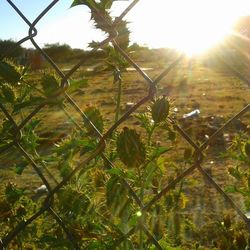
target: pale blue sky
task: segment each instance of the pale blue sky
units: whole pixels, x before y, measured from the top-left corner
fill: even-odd
[[[151,47],[176,47],[180,49],[187,50],[201,46],[200,50],[210,46],[223,37],[237,17],[250,14],[250,0],[146,0],[141,0],[126,18],[130,21],[131,37],[132,41],[141,44],[145,44]],[[35,40],[42,46],[46,43],[56,43],[54,42],[67,43],[73,47],[82,48],[86,48],[88,43],[94,40],[100,41],[104,38],[104,34],[93,29],[93,24],[89,22],[90,16],[89,11],[86,6],[77,6],[73,8],[69,8],[73,0],[60,0],[53,8],[37,25],[38,34]],[[15,12],[6,0],[0,0],[0,39],[7,39],[11,38],[17,41],[28,34],[28,27]],[[12,0],[26,16],[32,22],[38,15],[48,4],[52,2],[51,0]],[[112,10],[113,15],[117,16],[133,0],[117,2]],[[32,47],[31,43],[27,42],[25,47]]]
[[[38,35],[36,39],[39,43],[43,44],[45,43],[62,42],[62,43],[67,42],[74,47],[84,47],[86,44],[82,46],[78,43],[73,41],[78,38],[70,39],[71,33],[70,31],[69,38],[66,38],[66,34],[70,27],[66,26],[67,20],[71,23],[69,24],[75,23],[71,30],[76,30],[76,26],[78,29],[79,27],[77,20],[81,15],[88,24],[89,18],[88,11],[86,7],[81,6],[69,9],[72,2],[71,0],[60,0],[38,23],[36,27],[38,31]],[[28,28],[29,28],[26,24],[13,9],[6,0],[0,0],[0,39],[7,39],[11,38],[17,41],[28,34]],[[48,6],[52,1],[50,0],[13,0],[14,4],[19,8],[29,21],[34,21],[36,17],[40,14],[42,10]],[[27,46],[31,46],[28,41],[25,45]]]
[[[59,0],[56,4],[38,23],[36,26],[38,33],[35,39],[39,44],[60,42],[61,43],[67,43],[73,47],[85,48],[90,41],[95,40],[102,40],[105,36],[99,31],[93,30],[93,23],[89,23],[90,17],[89,9],[85,6],[77,6],[71,9],[70,6],[73,0]],[[28,34],[28,27],[26,24],[13,9],[6,0],[0,0],[0,39],[12,39],[17,41],[24,37]],[[49,0],[13,0],[12,2],[18,7],[31,23],[40,14],[42,10],[48,6],[53,1]],[[120,4],[114,10],[118,15],[121,11],[121,8],[125,8],[131,0]],[[28,41],[24,45],[28,47],[32,46]]]
[[[0,21],[1,25],[0,36],[2,38],[8,38],[18,36],[22,33],[27,34],[27,26],[9,4],[6,0],[0,0]],[[30,21],[33,21],[37,16],[47,5],[52,2],[49,0],[16,0],[12,1],[23,13]],[[59,15],[66,10],[70,6],[71,0],[63,0],[58,3],[56,7],[53,11],[55,16]],[[51,16],[48,18],[51,19]]]

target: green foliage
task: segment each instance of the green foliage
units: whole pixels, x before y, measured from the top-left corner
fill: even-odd
[[[71,6],[72,7],[79,5],[85,5],[89,7],[90,8],[95,8],[106,9],[110,9],[113,3],[113,2],[118,1],[123,1],[121,0],[103,0],[99,1],[91,0],[74,0]]]
[[[14,103],[14,102],[16,98],[16,96],[14,90],[11,86],[12,85],[6,84],[2,84],[0,88],[1,88],[1,90],[2,94],[1,99],[3,99],[4,102],[10,103]]]
[[[23,133],[24,131],[22,138],[22,144],[26,149],[29,153],[29,151],[34,153],[39,144],[39,142],[38,142],[40,138],[35,131],[35,129],[39,126],[40,120],[34,119],[35,120],[31,120],[24,128]]]
[[[228,156],[237,162],[235,167],[229,167],[228,169],[228,173],[234,178],[236,182],[232,185],[226,187],[226,192],[233,193],[237,193],[241,194],[244,198],[244,201],[246,210],[250,210],[250,172],[248,167],[245,166],[249,166],[250,161],[248,153],[249,149],[249,140],[247,135],[243,134],[240,134],[236,136],[235,137],[229,152],[228,150]]]
[[[5,58],[12,59],[17,59],[18,57],[22,56],[25,51],[26,50],[14,41],[10,40],[1,40],[0,38],[0,55],[4,55],[7,51],[8,52],[5,56]]]
[[[25,94],[23,97],[19,98],[17,98],[15,104],[14,104],[12,113],[14,114],[18,114],[24,109],[30,108],[34,106],[36,106],[40,104],[45,101],[44,97],[38,96],[28,95],[30,94],[26,93]]]
[[[1,61],[0,64],[0,81],[2,78],[2,81],[7,82],[11,84],[16,84],[20,81],[21,77],[21,75],[17,68],[14,64],[9,61]]]
[[[13,125],[10,121],[6,119],[6,120],[3,121],[1,129],[1,133],[0,134],[1,138],[3,141],[8,139],[9,137],[9,140],[12,136],[14,131],[13,130]]]
[[[152,117],[155,123],[157,123],[165,121],[168,116],[169,112],[169,108],[170,108],[169,102],[166,98],[165,96],[162,97],[154,101],[151,107]]]
[[[118,176],[114,176],[109,179],[109,180],[106,185],[106,200],[107,206],[112,215],[115,216],[122,218],[126,217],[128,219],[130,213],[131,213],[130,209],[131,210],[130,206],[132,201],[129,195],[127,188],[123,186],[121,180]]]
[[[90,125],[90,121],[101,133],[103,131],[104,125],[102,116],[100,112],[96,107],[92,106],[88,106],[84,111],[88,119],[87,121],[84,117],[84,124],[86,129],[89,134],[90,135],[94,135],[96,133],[91,124]]]
[[[96,4],[94,0],[74,0],[71,6],[72,7],[79,5],[85,5],[89,7],[90,8],[92,8],[96,6]]]
[[[116,41],[119,46],[123,49],[125,50],[129,47],[130,37],[129,39],[130,32],[127,26],[128,24],[129,23],[125,21],[121,21],[118,26],[117,29],[118,37],[117,35]]]
[[[229,174],[238,180],[241,180],[242,178],[242,174],[239,170],[238,166],[235,168],[232,167],[228,168],[228,170]]]
[[[176,165],[169,160],[168,155],[174,148],[176,133],[167,118],[171,116],[170,103],[166,97],[160,97],[153,102],[146,112],[142,112],[133,116],[139,121],[140,131],[126,127],[119,133],[114,134],[106,149],[108,153],[108,160],[115,164],[115,167],[111,167],[106,160],[101,161],[99,155],[82,167],[77,176],[70,180],[69,184],[58,192],[55,199],[55,208],[73,233],[73,237],[80,245],[81,249],[111,249],[115,240],[128,232],[132,227],[136,227],[143,221],[164,249],[178,249],[177,245],[181,244],[184,217],[180,212],[186,209],[188,201],[183,189],[185,179],[171,191],[170,191],[145,214],[140,210],[132,197],[131,190],[124,184],[126,180],[131,186],[136,194],[145,204],[177,176],[191,161],[193,154],[192,150],[188,148],[184,149],[183,159]],[[83,129],[79,131],[73,131],[54,144],[54,149],[50,150],[47,157],[39,155],[41,139],[38,132],[42,121],[37,119],[32,119],[23,127],[20,143],[23,147],[41,166],[44,164],[51,167],[53,174],[47,169],[48,173],[62,179],[70,175],[85,156],[95,150],[98,142],[96,132],[88,120],[102,133],[105,128],[104,119],[99,109],[94,106],[87,106],[84,111],[86,116],[83,117]],[[18,117],[24,111],[54,97],[60,89],[59,80],[52,74],[45,74],[41,77],[38,89],[21,74],[20,85],[4,81],[1,85],[1,97],[12,112],[13,116]],[[7,225],[3,232],[5,233],[11,230],[13,226],[29,218],[41,203],[40,199],[32,201],[29,194],[14,184],[10,183],[6,186],[4,198],[0,201],[0,225]],[[34,225],[28,227],[19,236],[21,241],[42,249],[71,249],[71,245],[65,238],[63,231],[53,219],[48,220],[47,214],[34,221]],[[232,236],[229,232],[234,227],[230,217],[225,217],[223,226],[220,232],[223,240],[215,240],[222,246],[230,236],[234,243],[229,246],[245,247],[245,234],[240,230]],[[250,174],[242,169],[239,163],[237,166],[228,169],[229,174],[238,181],[244,184],[244,188],[233,186],[227,190],[240,193],[245,197],[249,195]],[[147,249],[155,249],[154,245],[143,236],[139,228],[137,233],[119,245],[120,249],[138,249],[140,245]],[[1,147],[11,142],[14,134],[13,125],[9,120],[3,120],[0,129]],[[234,145],[240,151],[233,156],[239,161],[244,164],[249,162],[248,149],[249,140],[244,137],[244,141],[237,139]],[[14,164],[13,168],[18,177],[24,174],[31,164],[23,158]],[[166,144],[160,145],[155,140],[154,134],[159,132],[165,136]],[[123,79],[120,70],[114,77],[115,84]],[[168,220],[174,222],[172,226],[167,225]],[[246,208],[250,204],[246,199]],[[59,98],[55,103],[62,103]],[[191,230],[196,230],[194,225]],[[121,61],[117,65],[121,67]]]
[[[5,190],[5,196],[7,201],[12,204],[18,201],[24,193],[24,190],[17,188],[15,184],[10,182],[6,185]]]
[[[111,21],[111,18],[108,12],[108,11],[112,6],[112,4],[116,1],[122,1],[120,0],[103,0],[99,1],[93,0],[74,0],[71,6],[72,7],[80,5],[84,5],[91,9],[91,20],[92,18],[95,22],[95,27],[102,30],[103,31],[107,32],[111,32],[113,30],[112,29],[109,22]],[[108,22],[108,24],[105,23]]]
[[[76,80],[71,80],[70,83],[69,90],[67,91],[72,92],[73,92],[78,90],[79,92],[79,90],[88,86],[88,80],[86,79],[78,79]]]
[[[177,164],[173,163],[172,157],[180,149],[174,144],[178,140],[172,124],[174,120],[170,111],[172,105],[165,95],[154,100],[145,112],[134,115],[138,129],[124,127],[121,132],[115,132],[110,139],[106,141],[105,155],[99,155],[88,161],[97,147],[99,139],[96,129],[103,133],[106,120],[96,106],[87,106],[84,111],[82,124],[75,123],[79,131],[70,127],[69,133],[55,139],[40,137],[42,119],[30,119],[22,128],[22,132],[18,142],[38,166],[39,170],[53,178],[55,182],[64,180],[77,168],[78,172],[54,195],[53,208],[60,216],[63,222],[72,234],[73,240],[79,244],[80,249],[113,249],[117,239],[126,238],[117,248],[122,250],[143,249],[157,249],[151,239],[147,237],[141,226],[145,226],[164,249],[183,249],[183,231],[187,229],[194,234],[189,237],[191,249],[202,249],[202,244],[191,240],[200,240],[204,234],[186,217],[188,200],[185,188],[190,180],[183,179],[170,190],[146,211],[137,204],[138,198],[145,206],[155,197],[192,163],[193,153],[190,148],[184,148],[183,155],[177,157]],[[60,82],[55,75],[45,72],[42,77],[31,80],[29,69],[23,69],[10,62],[2,61],[0,65],[0,100],[18,123],[23,122],[27,114],[33,111],[33,108],[42,103],[50,107],[56,105],[63,109],[66,105],[60,97]],[[0,239],[17,226],[25,222],[44,205],[43,199],[12,183],[8,183],[0,200]],[[37,218],[19,234],[8,247],[12,249],[71,249],[73,245],[65,238],[65,233],[51,214],[46,212]],[[227,191],[241,194],[244,198],[246,210],[250,208],[250,174],[249,170],[250,152],[249,138],[245,135],[233,142],[230,155],[238,163],[228,168],[228,173],[234,180],[231,186],[227,187]],[[113,45],[109,44],[101,50],[106,69],[114,71],[113,83],[118,85],[116,122],[119,117],[123,75],[129,63],[117,52],[116,44],[129,53],[129,32],[127,22],[123,21],[116,27],[117,36]],[[242,227],[236,228],[230,215],[225,215],[222,221],[217,222],[207,236],[207,241],[214,240],[215,245],[221,249],[243,249],[247,246],[246,236]],[[106,33],[114,36],[110,10],[115,0],[74,0],[71,6],[84,5],[89,8],[96,27]],[[13,141],[15,134],[12,122],[5,118],[0,125],[0,150]],[[49,56],[57,58],[60,53],[69,56],[73,49],[65,45],[45,45],[44,49]],[[12,163],[12,167],[19,181],[32,163],[22,158]],[[68,90],[74,91],[87,85],[87,79],[70,80],[73,86]],[[46,139],[51,145],[44,149],[40,143]],[[125,237],[134,226],[136,231],[129,237]],[[163,142],[159,142],[159,135],[163,137]],[[93,42],[91,46],[96,47],[98,43]]]
[[[55,147],[54,151],[56,155],[55,159],[58,163],[58,169],[62,178],[63,177],[64,178],[69,175],[73,169],[74,165],[75,159],[77,159],[78,155],[83,155],[86,153],[90,152],[95,149],[96,145],[95,141],[85,138],[86,139],[79,138],[83,136],[81,134],[76,134],[72,133],[72,134],[64,139],[59,143],[56,144],[56,149]]]
[[[26,167],[29,165],[29,164],[30,163],[25,160],[24,160],[19,163],[15,165],[15,173],[19,175],[21,175]]]
[[[60,208],[63,213],[72,213],[76,215],[80,214],[82,215],[88,213],[89,208],[90,210],[90,205],[91,203],[89,199],[85,193],[72,186],[69,185],[61,190],[58,194],[59,204],[60,202]]]
[[[55,76],[51,75],[44,75],[41,80],[41,83],[44,95],[47,97],[51,97],[51,96],[55,95],[56,91],[59,89],[59,85],[60,86],[58,81]]]
[[[54,44],[45,44],[45,46],[43,48],[44,51],[53,61],[58,62],[65,62],[72,57],[73,57],[74,53],[73,49],[68,45],[66,44],[62,44],[56,43]]]
[[[223,221],[219,226],[218,224],[217,233],[216,245],[219,246],[219,249],[225,249],[223,248],[230,249],[244,249],[247,245],[246,237],[241,228],[235,228],[232,222],[232,217],[228,214],[226,214],[223,219]]]
[[[139,135],[135,130],[124,127],[122,132],[119,135],[117,139],[117,150],[119,157],[124,164],[129,168],[138,167],[143,164],[146,158],[146,152],[145,147],[142,141],[141,140]]]
[[[106,59],[105,62],[107,66],[107,69],[114,70],[118,69],[122,71],[124,71],[128,65],[127,61],[123,58],[120,53],[119,54],[115,48],[111,46],[106,46],[108,47],[104,48],[104,51],[106,55]]]
[[[91,19],[94,20],[96,28],[108,33],[111,32],[112,32],[111,22],[111,18],[106,8],[109,7],[111,7],[113,1],[102,1],[98,2],[94,0],[75,0],[71,6],[72,7],[79,5],[86,5],[91,11]]]
[[[148,134],[150,134],[154,128],[154,124],[151,119],[151,114],[149,113],[138,113],[140,114],[136,114],[135,117],[140,121],[141,125],[141,127],[145,129]]]

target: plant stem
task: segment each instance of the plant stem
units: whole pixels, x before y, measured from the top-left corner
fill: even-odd
[[[118,81],[118,91],[117,96],[116,107],[115,122],[116,123],[118,121],[120,113],[121,98],[122,86],[122,81],[120,78]]]
[[[149,147],[151,145],[151,141],[153,133],[156,127],[156,124],[154,124],[151,129],[149,133],[148,131],[148,143],[147,141]]]
[[[140,167],[138,167],[138,174],[139,180],[140,190],[140,194],[139,196],[142,201],[143,201],[144,193],[144,185],[143,178]],[[143,250],[143,231],[140,227],[139,232],[139,250]],[[138,219],[140,220],[140,223],[143,223],[143,218]]]
[[[122,81],[121,72],[119,68],[120,67],[116,67],[114,70],[113,75],[114,75],[113,84],[118,84],[118,90],[116,104],[116,109],[115,120],[115,124],[119,119],[120,111],[121,99],[122,85]]]

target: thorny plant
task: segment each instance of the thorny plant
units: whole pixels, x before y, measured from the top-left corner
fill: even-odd
[[[0,70],[0,108],[5,118],[1,121],[1,135],[0,151],[1,155],[14,147],[21,157],[15,166],[15,173],[21,175],[27,167],[32,167],[45,186],[46,198],[33,197],[25,190],[18,187],[13,183],[8,183],[5,188],[5,192],[1,199],[0,213],[2,230],[0,244],[2,249],[24,249],[28,248],[59,249],[167,249],[171,238],[166,227],[170,212],[174,211],[173,221],[176,244],[179,244],[179,221],[178,209],[185,206],[186,198],[183,191],[183,185],[189,181],[185,178],[196,170],[206,179],[238,214],[249,229],[250,224],[249,219],[232,200],[202,167],[205,151],[215,137],[235,120],[250,110],[249,104],[202,144],[198,146],[177,123],[172,116],[170,100],[165,96],[157,96],[157,84],[185,58],[183,54],[179,55],[169,67],[153,80],[131,59],[129,52],[129,31],[123,18],[140,0],[133,1],[122,14],[114,19],[110,16],[109,11],[115,0],[74,0],[72,6],[85,5],[89,8],[96,27],[107,34],[107,38],[99,43],[92,43],[92,51],[81,59],[68,73],[64,74],[34,40],[37,33],[35,26],[60,0],[55,0],[31,23],[15,5],[11,0],[6,0],[29,27],[29,35],[21,40],[17,44],[30,40],[36,49],[54,69],[55,74],[47,73],[42,76],[38,83],[31,80],[29,69],[15,64],[5,59],[5,55],[1,55]],[[99,49],[105,51],[107,58],[106,65],[114,71],[114,83],[118,85],[117,105],[114,124],[109,128],[105,128],[103,116],[97,107],[88,106],[83,112],[69,94],[71,88],[70,83],[72,74]],[[52,110],[61,109],[76,127],[70,134],[55,144],[46,156],[40,154],[41,139],[36,130],[43,121],[38,118],[39,112],[48,107]],[[128,65],[132,65],[148,84],[148,94],[127,110],[124,114],[119,113],[122,87],[122,73]],[[187,149],[184,155],[184,167],[169,162],[167,169],[164,156],[174,149],[175,137],[177,133],[187,141],[193,150]],[[125,127],[121,130],[117,129],[133,114],[139,122],[141,129]],[[153,138],[156,131],[166,134],[166,146],[159,145]],[[68,104],[84,119],[80,125],[66,110]],[[249,164],[249,142],[245,142],[243,154]],[[136,114],[134,113],[146,103],[150,110]],[[249,182],[248,173],[241,176],[244,184]],[[238,178],[238,168],[229,171],[233,176]],[[226,230],[231,226],[226,219]],[[236,237],[235,250],[239,244]],[[244,189],[244,194],[250,195]]]

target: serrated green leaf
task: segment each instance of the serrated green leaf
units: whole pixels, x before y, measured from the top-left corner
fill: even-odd
[[[128,0],[101,0],[101,5],[102,3],[103,8],[108,9],[110,9],[111,8],[113,3],[119,1],[130,1]]]
[[[15,93],[13,89],[10,85],[6,84],[4,84],[1,86],[1,90],[4,97],[5,101],[10,103],[14,103],[14,102],[16,98]]]
[[[85,5],[89,7],[89,8],[93,8],[96,7],[96,4],[94,0],[74,0],[72,4],[71,3],[71,7],[73,7],[79,5]]]
[[[128,223],[130,227],[132,227],[136,226],[139,220],[140,220],[140,216],[139,218],[136,212],[135,214],[132,215]]]
[[[24,190],[22,189],[17,188],[16,185],[10,182],[11,183],[8,183],[5,189],[5,194],[6,200],[10,203],[14,203],[19,200],[24,193]]]
[[[4,137],[9,137],[12,133],[13,135],[14,129],[13,131],[14,124],[13,126],[12,122],[7,119],[3,122],[2,127],[1,135]]]
[[[94,149],[96,145],[92,141],[86,140],[82,140],[75,138],[70,138],[62,141],[55,150],[55,152],[59,155],[64,154],[69,151],[73,149],[74,153],[81,151],[82,154],[90,151]]]
[[[21,175],[24,170],[28,165],[29,163],[26,161],[22,161],[22,162],[15,165],[15,173],[19,175]]]
[[[158,167],[161,171],[163,174],[165,167],[165,161],[166,163],[165,157],[160,156],[156,161]]]
[[[230,167],[228,169],[229,174],[238,180],[241,180],[242,179],[242,175],[237,167],[236,168]]]
[[[0,64],[0,77],[6,81],[7,83],[16,84],[19,80],[20,82],[21,75],[17,70],[15,67],[15,66],[10,63],[3,61],[1,61]]]
[[[58,168],[60,172],[61,177],[65,178],[66,177],[70,174],[73,170],[71,166],[68,161],[64,161],[66,162],[61,162],[58,167]]]
[[[68,213],[69,212],[74,212],[72,213],[76,216],[81,214],[82,215],[88,212],[89,207],[90,209],[91,202],[87,195],[82,191],[72,186],[67,186],[61,190],[58,194],[58,196],[60,203],[60,209],[64,212]]]
[[[37,119],[33,119],[35,120],[32,120],[26,125],[24,129],[24,133],[22,137],[22,142],[25,147],[30,150],[35,150],[38,145],[38,141],[40,137],[35,133],[35,129],[38,125],[40,122],[41,121]]]
[[[230,186],[226,186],[224,190],[226,193],[235,193],[239,192],[236,186],[232,185],[228,185]]]
[[[123,21],[123,19],[119,24],[116,30],[117,30],[118,34],[117,38],[116,36],[116,41],[120,47],[124,49],[124,50],[128,48],[129,47],[130,39],[130,32],[128,28],[128,25],[127,21]],[[122,57],[122,61],[124,61],[123,59]]]
[[[85,115],[88,117],[89,121],[84,118],[84,124],[86,128],[86,129],[90,135],[95,135],[96,133],[95,129],[93,127],[89,122],[90,120],[94,126],[101,132],[103,131],[104,124],[103,123],[103,119],[101,113],[98,108],[97,108],[93,106],[88,106],[84,111]]]
[[[22,109],[34,106],[34,105],[38,105],[45,101],[46,99],[43,97],[37,97],[31,96],[29,100],[23,102],[17,103],[13,106],[13,114],[20,112]]]
[[[128,194],[128,190],[122,183],[120,178],[116,176],[112,176],[109,180],[106,185],[106,200],[107,206],[112,214],[115,216],[124,217],[128,217],[130,212],[130,207],[131,199]]]
[[[136,114],[135,117],[140,121],[141,125],[141,127],[145,129],[148,132],[146,133],[150,133],[152,129],[154,124],[152,123],[151,118],[149,113],[139,113],[141,114]]]
[[[149,158],[151,159],[149,160],[154,159],[155,159],[159,157],[163,154],[171,150],[173,148],[169,147],[158,147],[154,149]]]
[[[125,176],[124,172],[120,169],[116,168],[114,168],[106,170],[107,173],[118,176],[119,177]]]
[[[32,132],[38,125],[38,124],[42,121],[38,119],[34,119],[30,121],[26,127],[25,125],[25,130],[29,130],[27,131]]]
[[[101,2],[104,9],[110,9],[114,1],[115,0],[102,0]]]
[[[149,163],[146,168],[145,171],[145,187],[151,186],[152,180],[155,175],[157,172],[158,166],[153,162],[151,163]]]
[[[96,147],[96,143],[94,141],[90,141],[86,140],[87,141],[82,141],[82,144],[80,145],[81,149],[80,151],[80,155],[82,155],[95,149]]]
[[[117,139],[117,149],[118,155],[122,162],[128,167],[138,167],[142,164],[143,164],[146,158],[146,153],[145,146],[142,142],[139,135],[135,130],[124,127],[123,131],[120,133]]]
[[[79,89],[83,88],[87,87],[88,83],[88,80],[86,79],[79,79],[77,80],[72,80],[70,81],[69,92],[74,92],[72,91],[81,90]]]
[[[170,105],[168,100],[167,100],[165,96],[162,97],[154,101],[151,107],[152,117],[155,123],[157,123],[165,121],[168,116],[169,112]]]
[[[44,75],[41,80],[41,83],[44,94],[46,97],[50,97],[54,95],[58,89],[59,89],[60,85],[58,81],[55,77],[54,75]]]

